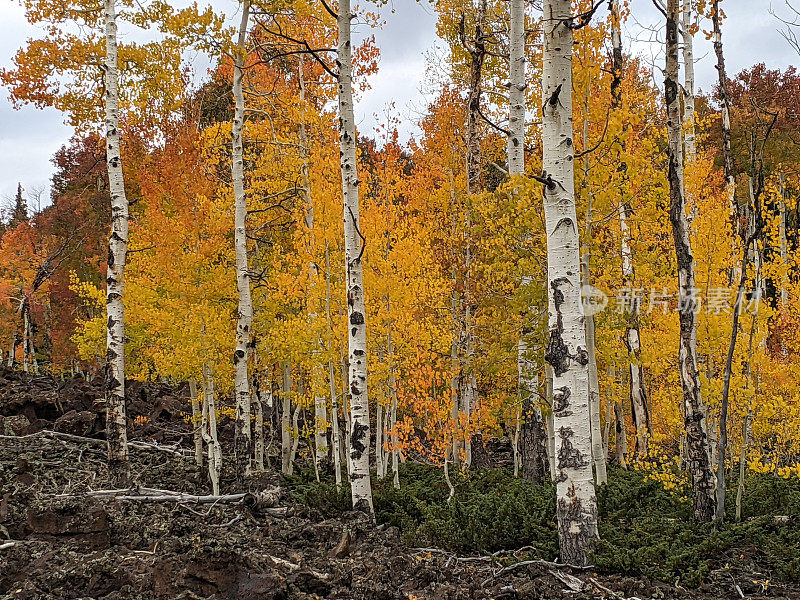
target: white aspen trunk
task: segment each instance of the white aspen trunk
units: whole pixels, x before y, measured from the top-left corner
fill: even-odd
[[[292,428],[295,433],[292,438],[291,448],[289,458],[288,474],[292,475],[294,471],[294,464],[300,440],[299,425],[299,416],[300,406],[296,406],[293,412],[292,419]]]
[[[15,353],[16,341],[14,336],[11,336],[11,339],[9,347],[9,352],[7,361],[7,365],[10,369],[14,367]]]
[[[254,431],[255,435],[254,452],[254,461],[255,469],[260,472],[264,470],[265,441],[264,428],[264,413],[262,397],[262,391],[258,385],[258,381],[255,381],[256,386],[254,395],[255,411]]]
[[[781,266],[786,269],[788,257],[788,247],[786,227],[786,198],[787,194],[785,184],[785,175],[781,171],[779,178],[780,193],[778,206],[780,215],[779,226],[780,250]],[[788,300],[788,295],[787,291],[788,277],[786,271],[782,275],[780,290],[781,305],[785,310]],[[782,341],[782,354],[786,355],[786,349]]]
[[[383,410],[381,403],[377,400],[376,405],[375,449],[376,463],[376,473],[378,478],[382,478],[385,474],[384,470],[383,449],[383,431],[384,427]]]
[[[286,474],[290,474],[292,440],[291,423],[291,397],[290,397],[292,385],[290,364],[286,363],[283,368],[281,402],[281,441],[282,473]]]
[[[460,391],[460,366],[458,354],[460,335],[458,303],[457,293],[455,289],[456,283],[455,279],[456,277],[454,268],[453,273],[453,291],[451,295],[451,316],[453,327],[451,346],[451,368],[452,372],[451,383],[451,402],[452,442],[452,458],[454,466],[458,466],[461,461],[460,453],[461,449],[460,426],[460,407],[459,403]]]
[[[340,0],[338,7],[338,93],[342,187],[343,191],[343,214],[345,238],[345,264],[347,288],[350,407],[351,433],[349,450],[351,467],[350,476],[353,508],[364,512],[370,515],[374,515],[369,465],[370,429],[367,378],[367,345],[362,257],[366,241],[362,237],[359,227],[359,185],[357,167],[356,140],[352,86],[351,10],[350,0]]]
[[[341,446],[339,426],[338,405],[333,362],[329,362],[329,376],[331,399],[331,415],[333,446],[332,451],[334,466],[334,474],[337,487],[340,487],[342,482],[341,471]]]
[[[547,451],[551,480],[555,483],[556,479],[555,424],[553,410],[548,410],[546,419],[547,427]],[[545,364],[545,394],[548,405],[552,408],[553,402],[553,375],[552,368],[549,364]]]
[[[399,471],[398,448],[399,442],[397,432],[397,415],[398,403],[395,374],[393,368],[390,372],[390,387],[392,396],[391,413],[391,441],[392,447],[391,451],[392,461],[393,485],[395,489],[400,489]]]
[[[343,455],[343,459],[346,464],[348,479],[352,472],[350,446],[351,434],[351,427],[352,423],[350,417],[350,399],[348,391],[349,378],[348,367],[346,359],[342,356],[341,360],[342,382],[342,391],[343,405],[342,407],[345,424],[345,439],[342,447]]]
[[[523,413],[521,407],[516,411],[515,420],[514,432],[511,438],[512,446],[513,470],[513,477],[518,479],[522,460],[519,447],[521,427],[523,417]]]
[[[461,460],[460,453],[461,448],[460,429],[460,370],[459,351],[461,343],[460,316],[459,307],[457,269],[457,254],[453,246],[451,250],[451,260],[452,264],[451,273],[451,303],[450,307],[452,328],[451,339],[451,390],[452,460],[454,465],[458,466]],[[451,168],[449,172],[450,194],[451,234],[454,240],[457,233],[457,227],[454,176]]]
[[[596,484],[601,485],[607,483],[607,470],[605,454],[603,453],[600,408],[600,398],[595,349],[595,323],[593,315],[585,315],[586,329],[586,345],[588,358],[589,394],[592,457]],[[581,287],[588,290],[591,285],[591,252],[593,205],[593,194],[586,184],[587,195],[585,239],[581,255]],[[583,141],[584,147],[588,147],[589,128],[589,88],[587,85],[585,103],[585,114],[583,126]],[[588,182],[591,169],[590,157],[588,153],[584,158],[584,181]]]
[[[234,451],[237,481],[242,485],[244,477],[250,474],[251,432],[251,413],[248,369],[251,331],[253,312],[247,251],[246,225],[247,205],[244,183],[243,144],[243,132],[245,116],[245,108],[242,84],[247,58],[247,33],[250,5],[249,0],[244,0],[242,4],[242,13],[234,62],[233,91],[235,106],[232,134],[232,176],[235,199],[235,225],[234,236],[238,301],[236,344],[234,355],[236,406],[236,421]]]
[[[614,405],[615,429],[615,460],[618,465],[623,468],[627,468],[627,459],[628,453],[627,434],[624,415],[624,409],[621,402],[617,400]]]
[[[332,450],[334,468],[334,472],[337,488],[341,486],[342,479],[341,472],[341,456],[342,446],[340,438],[339,421],[339,409],[338,405],[334,365],[333,361],[329,361],[328,366],[328,372],[331,400]],[[333,325],[331,314],[331,291],[330,280],[331,276],[330,255],[328,245],[326,240],[325,245],[325,266],[326,270],[325,274],[326,286],[326,315],[328,327],[328,341],[329,351],[332,347],[332,337],[331,333]]]
[[[683,191],[683,164],[680,110],[678,99],[678,0],[667,0],[665,95],[667,111],[668,147],[668,178],[670,186],[670,216],[676,253],[679,287],[680,317],[680,342],[679,361],[686,420],[687,447],[693,494],[693,517],[698,522],[709,522],[714,516],[714,477],[711,471],[697,363],[697,322],[694,305],[695,291],[694,263]]]
[[[465,213],[465,233],[466,238],[464,272],[465,276],[463,302],[463,342],[464,348],[461,371],[462,409],[466,414],[470,423],[469,434],[465,441],[465,468],[484,468],[489,466],[483,442],[479,423],[472,424],[472,415],[478,411],[478,400],[476,376],[474,372],[474,356],[475,348],[473,318],[473,305],[471,297],[471,211],[468,207]],[[480,189],[481,146],[478,128],[481,107],[482,85],[482,70],[486,55],[485,41],[485,27],[488,8],[486,0],[479,0],[475,34],[468,43],[462,30],[462,44],[470,55],[469,88],[466,130],[466,151],[467,189],[468,194],[476,194]],[[473,452],[476,452],[477,459],[473,465]]]
[[[509,69],[509,130],[507,150],[508,162],[508,174],[512,176],[524,173],[525,119],[525,92],[527,86],[525,76],[525,0],[510,0]]]
[[[29,319],[27,307],[27,297],[22,304],[23,326],[23,372],[28,373],[30,369],[29,366],[30,342],[30,336]]]
[[[694,125],[695,115],[694,67],[693,36],[691,29],[694,25],[693,0],[682,0],[681,15],[682,20],[681,27],[683,46],[684,83],[683,87],[684,111],[683,117],[684,131],[684,143],[685,155],[687,163],[694,162],[696,155],[695,129]],[[697,205],[692,205],[695,213]]]
[[[625,315],[627,321],[625,336],[625,342],[629,359],[630,397],[633,421],[636,432],[635,455],[640,458],[647,457],[649,450],[650,424],[646,389],[644,382],[644,372],[641,360],[641,347],[639,323],[639,301],[634,300]],[[618,209],[621,238],[622,267],[623,281],[626,288],[632,291],[635,281],[635,273],[631,248],[632,238],[627,221],[627,209],[621,202]]]
[[[586,347],[585,322],[580,289],[580,252],[574,190],[572,104],[572,51],[573,41],[571,0],[543,0],[543,117],[542,121],[543,173],[546,179],[543,189],[548,262],[549,336],[546,360],[553,368],[553,402],[554,424],[558,434],[556,441],[557,465],[556,490],[560,556],[563,563],[585,565],[598,537],[596,496],[592,467],[588,359]]]
[[[198,467],[203,467],[203,444],[201,415],[202,411],[199,405],[196,379],[192,376],[189,380],[189,385],[190,401],[192,413],[193,433],[195,456],[195,461]]]
[[[628,351],[630,395],[633,421],[636,429],[636,441],[635,454],[639,457],[645,457],[649,450],[650,423],[643,369],[641,362],[641,350],[638,301],[634,300],[626,312],[626,331],[624,340]],[[635,273],[632,250],[632,237],[627,221],[629,207],[627,199],[622,193],[618,207],[622,264],[623,287],[631,291],[635,284]],[[612,110],[618,110],[620,105],[621,85],[623,62],[621,27],[619,12],[619,0],[612,0],[611,8],[612,18],[612,43],[613,55],[612,78]],[[623,419],[622,429],[617,431],[625,438],[621,445],[619,435],[617,439],[617,458],[622,460],[621,465],[625,464],[627,444]],[[623,140],[618,156],[618,171],[627,173],[627,167],[622,156],[625,145]],[[622,410],[614,409],[622,417]]]
[[[313,331],[317,316],[314,304],[316,300],[316,283],[318,275],[318,267],[314,259],[315,242],[314,237],[314,224],[315,214],[309,179],[308,156],[308,139],[305,121],[304,113],[301,113],[299,128],[302,161],[301,170],[301,187],[306,206],[305,224],[309,237],[307,250],[308,254],[309,283],[307,297],[307,310],[309,322]],[[315,420],[314,424],[315,470],[319,471],[327,458],[328,449],[327,432],[327,409],[324,396],[320,395],[317,388],[323,379],[323,364],[315,361],[312,367],[312,390],[314,394],[314,408]],[[298,78],[300,90],[300,106],[305,110],[305,84],[303,71],[304,61],[301,54],[298,66]],[[321,340],[317,339],[316,349],[321,348]]]
[[[721,19],[719,12],[718,0],[714,0],[712,9],[713,43],[717,59],[716,67],[718,72],[719,84],[718,92],[721,98],[723,156],[724,162],[725,190],[729,205],[732,220],[736,220],[738,213],[735,198],[735,172],[731,147],[731,124],[728,91],[720,23]],[[735,228],[734,233],[738,233]]]
[[[202,425],[201,429],[208,448],[208,458],[209,478],[212,484],[212,495],[219,495],[219,481],[222,465],[222,450],[218,439],[213,371],[210,364],[206,363],[203,368],[203,393],[204,399]]]
[[[124,186],[119,128],[119,108],[116,0],[104,0],[106,51],[104,71],[105,101],[106,154],[111,204],[112,231],[110,236],[107,271],[107,345],[105,370],[106,400],[106,429],[109,469],[113,482],[119,486],[126,485],[130,478],[130,469],[127,444],[127,424],[125,400],[125,342],[124,275],[127,251],[129,208]]]

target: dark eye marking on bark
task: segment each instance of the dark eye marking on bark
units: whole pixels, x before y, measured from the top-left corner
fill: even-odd
[[[561,442],[560,448],[558,454],[558,469],[573,468],[579,468],[589,464],[586,458],[578,449],[573,446],[571,439],[574,433],[571,427],[560,427],[558,432]]]

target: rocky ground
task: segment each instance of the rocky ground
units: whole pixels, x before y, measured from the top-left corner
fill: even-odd
[[[570,569],[546,562],[521,560],[511,552],[490,556],[458,556],[432,548],[409,548],[395,527],[374,527],[356,514],[328,520],[294,501],[278,475],[266,474],[252,478],[250,496],[225,502],[201,503],[189,496],[209,494],[203,473],[173,445],[190,439],[183,420],[184,392],[164,386],[131,386],[131,417],[144,416],[148,422],[133,429],[133,439],[143,442],[131,449],[136,488],[123,493],[127,496],[163,496],[154,502],[96,493],[110,488],[105,465],[99,386],[80,379],[61,384],[46,378],[27,378],[0,370],[0,528],[0,598],[185,599],[210,598],[248,600],[324,598],[341,599],[541,599],[636,598],[643,599],[800,598],[800,588],[751,583],[732,584],[729,570],[720,570],[698,590],[688,590],[673,584]],[[270,491],[270,502],[255,502],[262,490]]]

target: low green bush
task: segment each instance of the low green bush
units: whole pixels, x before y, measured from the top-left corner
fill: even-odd
[[[691,522],[691,501],[681,489],[666,490],[643,471],[609,469],[609,483],[598,490],[600,540],[592,560],[598,571],[632,575],[642,575],[691,587],[698,586],[712,569],[745,556],[775,578],[787,581],[800,581],[800,481],[754,474],[748,478],[741,522],[734,522],[735,487],[729,490],[727,523],[698,525]],[[433,546],[459,553],[486,553],[524,548],[527,556],[556,560],[558,553],[554,486],[536,486],[501,469],[465,473],[455,472],[450,476],[457,493],[450,503],[441,467],[409,463],[400,468],[401,489],[393,488],[391,478],[375,481],[373,491],[376,521],[399,527],[407,543],[414,546]],[[312,472],[304,471],[289,481],[297,500],[331,518],[350,511],[350,489],[346,484],[339,489],[330,481],[314,482]],[[774,519],[776,515],[789,516],[788,522]]]

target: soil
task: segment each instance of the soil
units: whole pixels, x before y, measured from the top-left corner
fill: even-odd
[[[329,520],[294,502],[279,475],[267,472],[250,479],[250,491],[277,490],[277,504],[287,510],[280,517],[251,503],[144,502],[93,496],[90,492],[110,488],[102,440],[102,387],[79,379],[61,383],[45,377],[28,377],[0,369],[0,465],[0,599],[211,599],[261,600],[329,598],[334,599],[583,599],[596,598],[685,599],[740,598],[728,572],[719,571],[700,590],[689,590],[667,583],[571,569],[543,562],[522,563],[512,555],[461,557],[435,549],[415,549],[405,545],[397,528],[374,526],[357,512]],[[136,486],[202,495],[210,493],[203,471],[188,458],[162,448],[191,440],[184,418],[185,390],[164,385],[131,384],[129,411],[133,438],[163,447],[131,447],[132,470]],[[742,590],[747,598],[800,598],[800,591],[770,585],[766,593],[754,586]],[[137,417],[146,417],[146,423],[134,427]],[[68,435],[60,436],[42,432],[55,430]],[[94,442],[68,436],[96,438]]]

